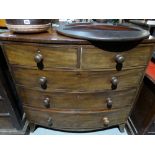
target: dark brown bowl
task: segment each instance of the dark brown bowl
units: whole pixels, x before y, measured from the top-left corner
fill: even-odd
[[[139,28],[141,27],[132,26],[128,24],[116,24],[118,25],[111,24],[107,24],[89,23],[78,23],[74,24],[61,25],[57,28],[57,32],[63,35],[76,38],[89,40],[94,41],[118,42],[127,41],[138,41],[149,37],[150,33],[146,30]]]

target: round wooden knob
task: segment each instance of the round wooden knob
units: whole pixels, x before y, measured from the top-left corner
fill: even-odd
[[[43,102],[43,105],[47,108],[51,107],[50,106],[50,99],[49,98],[45,98]]]
[[[47,78],[45,77],[41,77],[39,80],[40,85],[43,85],[47,83]]]
[[[112,77],[111,82],[113,86],[117,86],[118,84],[118,79],[116,77]]]
[[[34,61],[37,63],[41,63],[43,60],[43,56],[39,53],[37,53],[34,57]]]
[[[46,77],[42,77],[39,79],[39,83],[43,89],[46,89],[47,85],[47,78]]]
[[[115,60],[118,64],[122,64],[125,60],[125,59],[122,55],[118,54],[117,54],[115,58]]]
[[[112,99],[111,98],[107,98],[106,100],[107,104],[107,108],[112,108]]]
[[[106,117],[104,117],[103,120],[104,126],[108,126],[110,122],[108,118]]]
[[[52,118],[50,117],[49,116],[47,123],[48,121],[48,126],[52,126],[53,124]]]

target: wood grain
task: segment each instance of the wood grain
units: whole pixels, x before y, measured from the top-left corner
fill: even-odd
[[[77,48],[71,46],[71,49],[70,46],[60,46],[62,45],[56,46],[52,46],[48,47],[41,46],[15,45],[11,44],[13,45],[5,45],[4,48],[10,64],[33,67],[38,68],[36,62],[34,61],[34,57],[38,52],[36,51],[41,51],[39,52],[43,57],[43,62],[44,68],[76,68],[77,64]]]
[[[133,97],[136,91],[136,89],[131,89],[122,91],[114,92],[94,93],[90,93],[84,92],[86,93],[53,93],[40,91],[31,89],[27,89],[23,87],[17,87],[17,90],[20,95],[21,98],[24,105],[32,107],[36,107],[40,108],[47,109],[44,105],[43,102],[45,98],[49,98],[50,100],[50,109],[73,109],[78,110],[82,109],[89,110],[97,110],[102,109],[102,110],[106,109],[107,110],[108,109],[106,100],[108,99],[106,98],[111,98],[113,103],[112,102],[112,109],[120,108],[131,105],[132,103]]]
[[[108,126],[104,126],[103,119],[103,117],[107,117],[108,118],[110,122],[109,126],[120,124],[125,122],[127,118],[127,113],[129,112],[129,108],[121,109],[123,110],[118,110],[110,112],[106,112],[102,111],[98,112],[99,111],[93,112],[88,112],[90,113],[83,112],[75,113],[77,112],[59,111],[40,111],[39,109],[31,108],[25,106],[24,108],[26,112],[27,116],[28,119],[33,123],[48,127],[55,129],[71,131],[86,131],[93,130],[102,129],[106,127],[107,128]],[[49,118],[53,119],[52,120],[52,126],[49,126],[48,123]]]
[[[139,46],[128,51],[122,52],[116,51],[118,52],[112,52],[101,50],[103,49],[96,48],[92,46],[87,46],[86,49],[83,45],[82,58],[82,65],[81,65],[83,69],[99,69],[97,68],[104,69],[116,69],[116,66],[117,64],[115,60],[115,56],[118,54],[122,55],[125,59],[122,69],[123,70],[133,67],[146,66],[149,58],[150,58],[150,54],[153,52],[150,50],[150,46],[146,46]]]
[[[111,79],[114,75],[118,78],[119,82],[116,90],[123,90],[126,88],[134,87],[138,85],[143,74],[144,69],[136,69],[128,70],[120,72],[114,71],[106,71],[98,72],[92,71],[94,72],[82,71],[47,71],[28,69],[26,69],[14,67],[12,69],[14,72],[14,76],[16,83],[16,84],[26,86],[24,87],[32,88],[40,90],[43,90],[39,83],[40,76],[41,77],[46,77],[47,79],[47,87],[46,91],[102,91],[111,90]]]

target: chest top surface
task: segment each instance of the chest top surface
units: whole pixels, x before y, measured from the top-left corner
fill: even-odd
[[[50,30],[44,33],[32,34],[19,34],[10,32],[10,31],[3,33],[0,34],[0,40],[3,41],[17,41],[21,42],[36,43],[48,43],[65,44],[90,44],[92,43],[86,40],[78,39],[76,39],[69,37],[64,36],[57,33],[56,30],[52,29],[50,29]],[[155,38],[153,37],[149,37],[149,38],[142,41],[141,43],[153,43],[155,42]]]

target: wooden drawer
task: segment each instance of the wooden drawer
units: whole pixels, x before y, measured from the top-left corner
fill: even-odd
[[[6,106],[4,102],[2,101],[0,101],[0,113],[7,113],[8,111],[6,108]]]
[[[39,78],[46,77],[47,81],[47,88],[43,90],[50,91],[95,91],[112,90],[111,85],[112,87],[111,80],[114,75],[119,81],[118,85],[116,90],[121,90],[130,87],[136,87],[139,83],[144,71],[144,69],[135,69],[118,72],[116,71],[91,71],[93,72],[85,71],[48,71],[50,70],[45,71],[39,70],[25,69],[13,67],[14,72],[16,84],[23,85],[26,87],[31,88],[42,90],[41,86],[39,82]]]
[[[19,45],[5,45],[4,48],[5,48],[5,52],[7,56],[8,60],[10,64],[26,66],[33,67],[37,68],[37,65],[35,61],[34,60],[35,55],[39,53],[36,51],[40,51],[40,53],[43,57],[43,62],[44,68],[55,68],[53,67],[60,68],[75,68],[77,64],[77,47],[71,46],[60,45],[48,47],[42,46],[37,46]]]
[[[96,48],[92,46],[83,47],[82,56],[82,68],[85,69],[115,69],[117,64],[115,60],[116,55],[118,54],[124,57],[125,59],[125,60],[123,64],[123,68],[121,69],[127,69],[133,67],[135,67],[146,66],[151,53],[151,46],[143,45],[142,45],[128,51],[122,52],[110,52],[102,50],[103,49]]]
[[[9,129],[14,128],[12,124],[11,119],[10,117],[0,116],[0,129]]]
[[[109,112],[99,111],[78,111],[80,112],[73,110],[75,111],[46,111],[33,108],[24,107],[28,121],[29,119],[31,123],[34,123],[48,127],[56,129],[71,131],[84,131],[100,129],[110,126],[117,125],[125,122],[127,118],[127,115],[129,111],[129,108],[126,108],[121,110],[117,110]],[[109,124],[108,126],[103,123],[105,123],[104,120],[105,116],[109,120]]]
[[[136,89],[132,89],[121,91],[115,92],[95,93],[53,93],[37,91],[38,90],[35,91],[31,89],[27,89],[23,87],[17,87],[18,92],[22,99],[25,106],[26,105],[32,107],[44,108],[45,110],[46,108],[53,109],[79,109],[92,110],[111,109],[120,108],[131,105],[134,97],[135,92],[136,94]],[[112,101],[112,106],[110,106],[110,102],[108,105],[107,100],[109,97]],[[48,99],[49,97],[49,101],[48,103]]]

